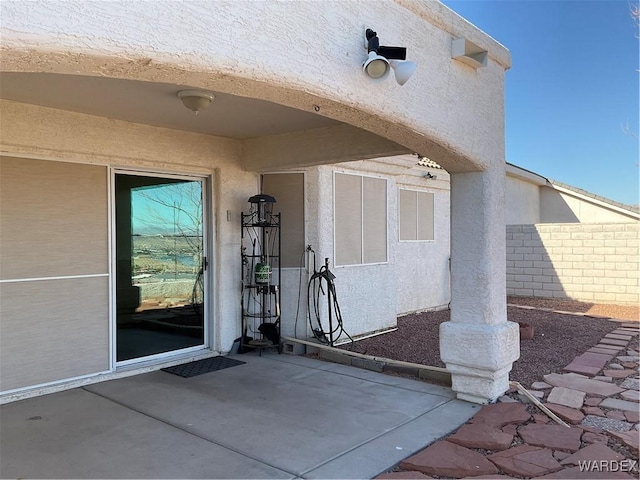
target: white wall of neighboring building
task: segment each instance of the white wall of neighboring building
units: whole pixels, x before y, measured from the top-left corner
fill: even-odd
[[[632,212],[598,200],[562,188],[554,185],[553,187],[540,187],[540,205],[541,217],[539,223],[626,223],[639,217]]]
[[[505,210],[506,224],[534,224],[540,222],[540,188],[538,184],[516,177],[507,175],[506,180],[506,190],[505,195],[507,200]]]
[[[639,291],[640,215],[637,211],[568,187],[557,185],[538,175],[513,165],[507,164],[506,259],[507,295],[514,295],[572,299],[589,302],[637,305],[640,301]]]
[[[507,225],[522,225],[556,223],[626,223],[640,220],[640,216],[638,212],[615,203],[566,187],[556,184],[539,175],[511,164],[506,164],[506,200],[505,219]]]

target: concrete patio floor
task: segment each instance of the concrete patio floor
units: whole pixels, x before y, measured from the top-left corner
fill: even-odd
[[[479,406],[457,400],[449,388],[303,357],[262,353],[262,358],[252,354],[235,356],[246,364],[190,378],[183,378],[161,371],[110,381],[0,406],[0,478],[372,478],[439,438],[454,431],[478,411]]]

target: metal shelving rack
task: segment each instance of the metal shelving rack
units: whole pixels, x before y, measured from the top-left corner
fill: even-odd
[[[280,292],[281,270],[280,253],[281,237],[281,215],[271,213],[275,198],[261,194],[250,198],[251,212],[241,214],[241,265],[242,291],[241,295],[242,315],[242,332],[240,342],[240,351],[258,350],[260,354],[265,348],[277,348],[281,352]]]

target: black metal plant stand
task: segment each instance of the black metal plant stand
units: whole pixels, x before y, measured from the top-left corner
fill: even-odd
[[[263,349],[276,348],[281,353],[281,331],[280,292],[281,270],[280,260],[281,230],[281,213],[273,214],[268,207],[275,203],[275,199],[266,195],[257,195],[248,200],[252,205],[250,213],[241,213],[241,239],[242,291],[241,295],[242,315],[242,331],[240,341],[240,353],[256,350],[261,354]]]

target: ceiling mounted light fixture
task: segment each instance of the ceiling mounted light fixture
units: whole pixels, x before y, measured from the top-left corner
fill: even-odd
[[[197,115],[202,110],[208,108],[211,103],[215,98],[213,94],[209,92],[197,90],[180,90],[177,94],[184,106],[193,111]]]
[[[398,47],[380,46],[378,37],[376,32],[368,27],[365,32],[365,47],[368,53],[368,57],[363,66],[363,70],[375,83],[384,80],[389,74],[392,67],[394,71],[397,83],[403,86],[418,68],[413,61],[406,61],[406,47]]]

